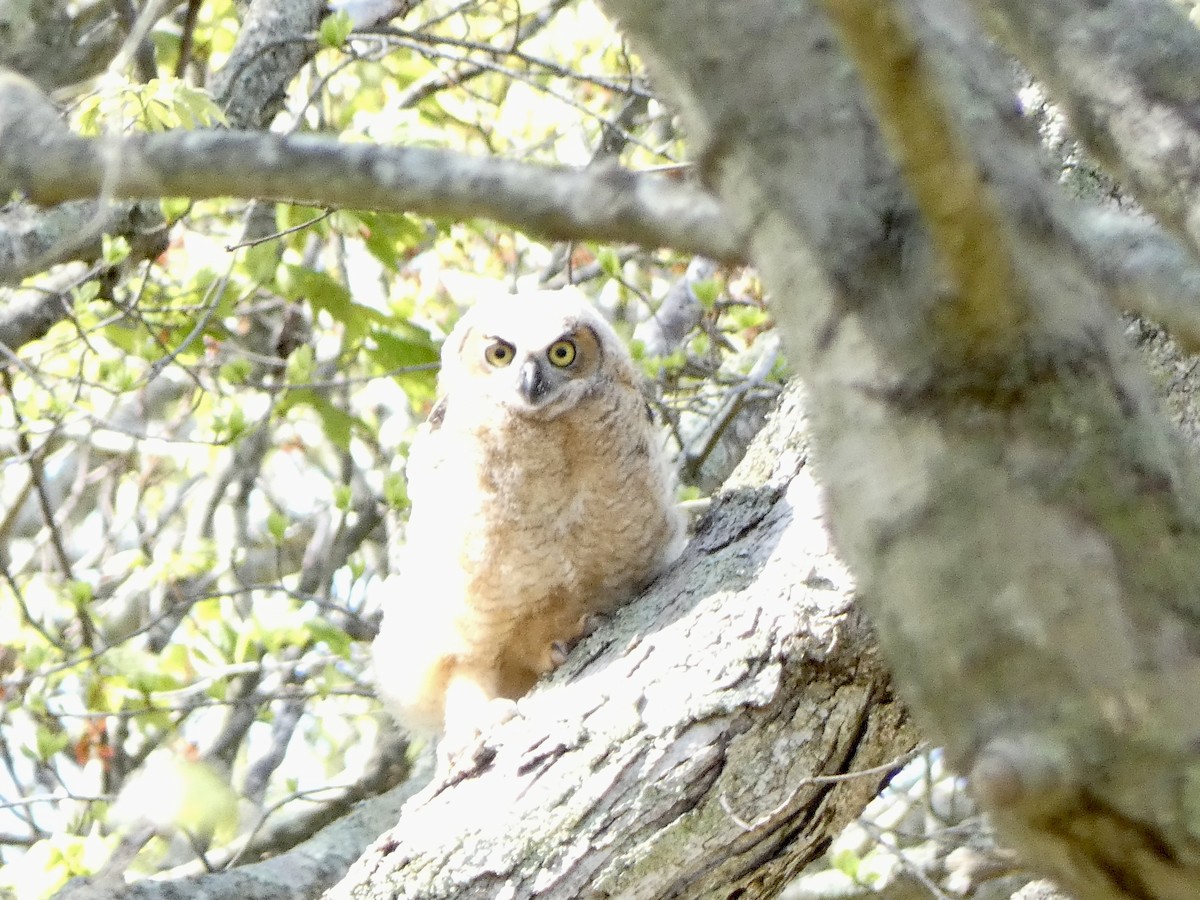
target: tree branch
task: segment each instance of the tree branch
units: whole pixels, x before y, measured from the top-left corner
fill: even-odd
[[[463,218],[486,217],[522,223],[528,230],[549,237],[633,240],[649,246],[670,246],[728,261],[742,256],[742,244],[712,197],[692,187],[653,175],[639,175],[611,166],[572,170],[425,149],[343,144],[331,138],[222,131],[195,131],[101,139],[78,138],[41,108],[41,98],[27,82],[9,74],[0,85],[0,191],[22,190],[35,202],[46,205],[107,192],[119,198],[242,196]],[[28,128],[29,115],[39,120],[37,131]]]
[[[327,9],[325,0],[253,0],[247,9],[237,42],[225,65],[213,76],[211,91],[225,112],[227,121],[235,128],[265,129],[283,106],[287,87],[300,69],[311,58],[317,47],[312,35]]]
[[[0,44],[0,66],[21,72],[48,91],[86,80],[102,72],[121,47],[124,39],[118,19],[109,4],[95,3],[74,14],[68,0],[42,0],[42,2],[7,3],[0,6],[0,32],[6,37]]]
[[[1016,116],[987,101],[1004,75],[955,35],[980,31],[951,0],[911,0],[918,40],[938,68],[937,93],[967,129],[972,155],[994,184],[1030,297],[1030,316],[1005,371],[969,370],[943,358],[936,328],[944,297],[928,234],[865,108],[861,85],[836,52],[829,23],[805,0],[662,0],[607,0],[633,45],[648,59],[660,86],[675,91],[713,187],[744,228],[796,363],[812,392],[813,429],[833,529],[857,576],[897,682],[953,765],[967,773],[1005,841],[1088,898],[1191,897],[1200,881],[1186,773],[1197,769],[1194,702],[1200,629],[1200,523],[1200,468],[1156,409],[1145,374],[1132,370],[1116,319],[1105,307],[1112,289],[1080,258],[1055,193],[1040,179],[1032,146],[1017,133]],[[1126,34],[1136,41],[1144,22],[1130,20]]]
[[[12,203],[0,210],[0,284],[13,284],[55,265],[74,260],[93,260],[100,256],[101,234],[121,234],[129,237],[134,259],[158,255],[165,242],[165,231],[157,204],[146,202],[105,203],[97,200],[81,200],[63,204],[52,209],[36,210],[24,204]],[[14,348],[23,343],[15,337],[20,327],[14,323],[8,326],[0,323],[0,340]],[[0,321],[7,319],[7,310]],[[3,339],[6,333],[12,340]]]
[[[1200,123],[1195,114],[1195,85],[1200,77],[1200,35],[1177,5],[1159,0],[1119,0],[1097,4],[1073,0],[1049,0],[1032,3],[1022,0],[974,0],[981,16],[1049,89],[1070,119],[1073,132],[1099,161],[1121,179],[1125,186],[1172,231],[1188,240],[1194,250],[1200,250]]]
[[[798,388],[793,387],[698,530],[683,558],[649,593],[621,611],[573,651],[563,668],[519,704],[520,716],[487,734],[476,768],[431,786],[405,808],[397,826],[380,837],[329,897],[517,898],[774,896],[875,795],[889,768],[917,741],[872,652],[870,632],[855,606],[845,571],[830,552],[807,459]],[[826,781],[817,776],[850,772],[862,776]]]
[[[935,67],[894,2],[887,0],[820,0],[856,64],[889,147],[917,201],[939,253],[939,262],[950,277],[951,296],[945,299],[937,312],[938,330],[946,334],[943,359],[949,351],[978,363],[997,354],[1010,355],[1028,316],[1025,288],[1017,276],[1013,250],[991,186],[987,185],[968,144],[957,131],[939,91]]]

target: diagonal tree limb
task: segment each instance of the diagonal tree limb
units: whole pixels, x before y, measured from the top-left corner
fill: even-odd
[[[939,89],[937,73],[896,3],[871,0],[820,0],[857,67],[886,141],[917,201],[938,251],[939,263],[949,276],[949,292],[937,314],[939,330],[951,333],[945,350],[979,361],[1000,354],[1011,354],[1028,317],[1026,289],[1017,275],[1014,250],[1001,217],[995,191],[984,182],[983,172],[951,119]]]
[[[818,491],[809,468],[800,388],[794,384],[703,522],[681,561],[643,596],[612,617],[572,652],[564,667],[519,704],[520,717],[491,731],[475,767],[433,784],[406,807],[396,826],[381,836],[328,898],[422,897],[426,900],[497,897],[573,900],[580,897],[773,897],[876,792],[881,781],[915,743],[914,733],[871,649],[871,636],[813,505]]]
[[[236,128],[265,129],[282,107],[288,86],[299,71],[312,57],[317,48],[313,33],[327,9],[325,0],[253,0],[246,11],[236,44],[226,63],[213,77],[211,90],[224,111],[229,124]]]

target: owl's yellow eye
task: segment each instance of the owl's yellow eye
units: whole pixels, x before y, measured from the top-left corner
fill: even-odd
[[[567,340],[561,340],[556,342],[549,348],[548,357],[551,363],[558,367],[565,367],[570,365],[576,358],[576,348],[574,342]]]
[[[514,350],[513,346],[503,341],[497,340],[486,348],[484,355],[487,362],[494,367],[503,367],[507,366],[512,362],[514,355]]]

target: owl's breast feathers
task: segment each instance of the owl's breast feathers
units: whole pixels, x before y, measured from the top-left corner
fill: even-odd
[[[463,597],[446,599],[461,606],[459,629],[463,639],[493,642],[504,632],[513,640],[525,632],[540,653],[554,640],[573,638],[583,617],[612,610],[660,572],[677,555],[682,539],[681,521],[675,507],[670,473],[640,392],[632,385],[612,384],[610,389],[591,393],[575,407],[549,420],[492,407],[456,409],[456,401],[448,403],[427,438],[441,443],[437,468],[440,498],[415,496],[410,535],[419,527],[435,531],[420,535],[420,547],[442,547],[442,564],[461,568]]]

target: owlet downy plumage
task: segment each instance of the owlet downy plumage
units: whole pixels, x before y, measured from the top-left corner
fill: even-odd
[[[610,612],[655,578],[680,553],[684,540],[683,521],[674,501],[674,480],[627,349],[605,319],[574,289],[505,296],[480,301],[463,316],[443,345],[438,401],[412,447],[407,466],[411,513],[401,571],[385,582],[384,617],[373,649],[377,690],[402,725],[419,732],[469,733],[488,721],[495,698],[517,699],[561,659],[562,649],[579,637],[589,617]]]

